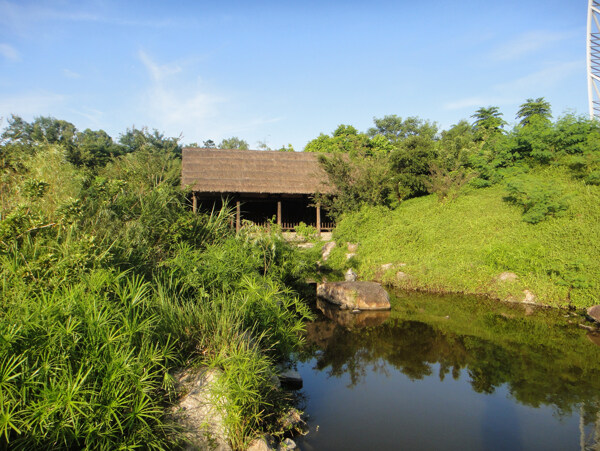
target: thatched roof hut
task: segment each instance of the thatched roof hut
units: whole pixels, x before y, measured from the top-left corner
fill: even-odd
[[[223,150],[192,148],[183,148],[182,186],[191,187],[194,192],[203,193],[245,193],[268,194],[313,194],[318,191],[327,191],[327,176],[318,163],[318,157],[315,153],[268,151],[232,150]]]
[[[237,204],[237,229],[242,218],[263,224],[276,215],[277,221],[284,229],[293,229],[300,222],[314,225],[317,229],[330,228],[334,225],[327,219],[325,224],[321,219],[320,207],[312,204],[311,196],[317,192],[331,192],[330,188],[327,184],[327,175],[318,162],[318,155],[314,153],[267,151],[207,149],[200,148],[184,148],[182,166],[182,186],[191,187],[193,195],[193,205],[195,210],[198,202],[212,202],[225,198]]]

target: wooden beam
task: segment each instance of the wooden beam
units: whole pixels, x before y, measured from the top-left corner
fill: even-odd
[[[282,225],[282,203],[279,199],[277,202],[277,225],[280,226]]]
[[[317,203],[316,208],[316,225],[317,231],[320,236],[321,233],[321,216],[320,203]]]
[[[195,192],[193,192],[192,195],[192,209],[195,214],[197,212],[198,200]]]
[[[241,227],[241,203],[242,202],[238,201],[236,203],[236,233],[238,233],[240,231]]]

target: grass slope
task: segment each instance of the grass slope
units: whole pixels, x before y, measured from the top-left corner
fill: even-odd
[[[565,171],[555,168],[532,171],[530,176],[543,181],[551,180],[566,196],[568,208],[561,216],[549,218],[535,225],[522,221],[522,209],[503,200],[507,193],[504,185],[497,185],[489,188],[468,190],[455,200],[441,203],[432,195],[407,201],[394,211],[381,208],[364,208],[359,212],[345,216],[337,227],[333,238],[340,242],[360,242],[358,254],[346,263],[345,246],[338,246],[332,255],[331,264],[340,267],[350,264],[366,278],[379,277],[384,281],[403,288],[433,291],[484,294],[495,298],[523,300],[525,290],[530,290],[540,303],[561,306],[570,304],[581,307],[597,304],[600,291],[600,187],[586,185],[571,178]],[[505,271],[517,273],[518,281],[500,282],[496,276]],[[394,263],[394,267],[381,274],[381,264]],[[409,276],[403,278],[395,276],[399,270]]]

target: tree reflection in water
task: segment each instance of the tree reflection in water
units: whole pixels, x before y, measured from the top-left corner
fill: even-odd
[[[324,318],[307,326],[307,351],[300,359],[306,361],[314,358],[316,370],[325,372],[330,377],[349,376],[351,387],[360,383],[368,372],[384,373],[394,369],[416,381],[432,374],[437,363],[439,380],[449,376],[457,380],[463,371],[467,372],[472,389],[478,393],[492,393],[505,383],[512,398],[526,406],[537,407],[544,405],[552,406],[559,418],[581,408],[583,421],[587,424],[597,423],[600,416],[600,348],[574,325],[569,324],[563,312],[551,311],[531,313],[522,308],[502,305],[491,309],[489,305],[474,306],[475,302],[445,298],[441,301],[431,301],[431,296],[426,300],[413,298],[397,300],[391,317],[377,327],[361,327],[361,318],[348,319],[348,312],[342,312],[341,326]],[[330,311],[326,311],[327,316],[336,319]],[[448,309],[451,315],[443,315]],[[442,308],[434,302],[443,303]]]

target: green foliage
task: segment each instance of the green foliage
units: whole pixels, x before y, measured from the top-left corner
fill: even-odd
[[[470,173],[463,167],[459,167],[454,170],[449,170],[433,164],[430,169],[430,176],[426,183],[430,193],[436,194],[440,202],[455,199],[459,194],[462,187],[474,177],[474,174]]]
[[[546,219],[549,216],[556,216],[564,213],[568,207],[567,199],[560,188],[553,182],[543,182],[537,179],[530,177],[522,177],[520,178],[508,181],[506,187],[508,194],[505,199],[510,202],[523,208],[523,220],[528,223],[535,224]]]
[[[375,127],[368,130],[368,135],[372,137],[378,136],[382,136],[392,143],[400,142],[412,136],[421,136],[433,140],[436,136],[438,132],[437,124],[415,117],[409,117],[404,120],[396,115],[388,115],[381,118],[374,118]]]
[[[554,156],[554,150],[553,139],[554,133],[552,125],[548,119],[540,114],[536,114],[527,118],[526,125],[519,128],[514,132],[514,140],[511,147],[513,161],[524,158],[531,157],[534,161],[545,164],[549,163]]]
[[[1,166],[0,271],[0,448],[42,449],[123,448],[171,449],[180,440],[177,431],[165,421],[165,410],[173,400],[171,372],[181,365],[210,365],[222,368],[227,405],[240,406],[227,412],[229,435],[235,447],[248,442],[256,432],[270,429],[277,413],[289,402],[270,383],[274,362],[284,358],[301,343],[300,333],[311,312],[288,286],[297,285],[311,265],[277,233],[253,229],[236,236],[229,227],[231,210],[226,207],[209,215],[191,213],[188,193],[181,190],[177,140],[144,130],[130,130],[120,139],[120,154],[98,150],[112,144],[106,134],[87,131],[76,136],[71,147],[19,138],[19,127],[28,131],[31,125],[13,118],[14,126],[6,132],[9,141],[0,146],[8,164]],[[40,121],[46,137],[53,136],[55,124]],[[92,159],[69,162],[74,150]]]
[[[334,239],[341,245],[334,249],[328,262],[334,270],[345,263],[343,242],[360,242],[356,271],[364,278],[378,276],[387,282],[401,287],[420,290],[484,294],[493,298],[522,300],[526,289],[534,293],[539,303],[561,306],[570,304],[584,308],[600,303],[600,261],[597,257],[600,253],[600,188],[572,178],[567,170],[559,167],[539,167],[517,177],[532,181],[537,186],[553,185],[557,197],[541,200],[551,204],[558,203],[557,214],[548,213],[552,218],[533,224],[523,221],[523,207],[516,208],[503,200],[506,195],[506,182],[502,181],[491,187],[467,191],[453,201],[441,203],[433,195],[407,200],[394,210],[378,207],[364,207],[359,211],[342,215],[334,232]],[[504,271],[516,273],[520,278],[514,282],[498,282],[497,276]],[[395,263],[393,270],[381,275],[381,264]],[[397,270],[409,275],[399,279],[395,278]],[[569,209],[561,210],[567,204]]]
[[[358,210],[362,205],[383,205],[392,206],[397,202],[394,192],[394,183],[389,175],[390,169],[386,158],[379,156],[366,156],[346,157],[336,154],[329,156],[320,156],[320,162],[328,176],[330,185],[335,187],[336,191],[333,195],[320,193],[315,194],[315,200],[327,209],[331,217],[336,218],[345,212]]]
[[[531,120],[535,117],[539,120],[549,122],[552,116],[550,103],[542,97],[536,99],[528,98],[525,103],[521,105],[516,115],[516,119],[520,121],[520,125],[524,127],[530,124]]]
[[[229,149],[248,150],[249,146],[246,141],[237,137],[232,137],[227,139],[223,139],[217,147],[220,149]]]
[[[498,134],[502,133],[502,129],[506,123],[500,116],[504,115],[500,112],[498,107],[492,106],[488,107],[480,107],[471,117],[475,119],[473,123],[473,128],[477,139],[481,141],[486,141]]]
[[[319,239],[318,232],[316,228],[312,226],[307,225],[303,222],[301,222],[296,226],[295,231],[299,238],[305,241],[313,242]]]
[[[305,147],[304,152],[314,152],[335,154],[336,153],[342,153],[354,155],[367,153],[372,148],[369,138],[366,134],[358,132],[353,126],[341,124],[333,133],[332,136],[322,134],[317,138],[309,142]]]
[[[134,127],[119,136],[119,143],[122,149],[121,152],[125,154],[134,152],[143,151],[153,154],[164,154],[175,157],[181,158],[181,147],[179,144],[179,138],[167,138],[155,128],[151,133],[148,128],[144,127],[138,130]]]
[[[428,193],[428,181],[430,173],[430,167],[437,157],[437,149],[434,141],[430,137],[419,135],[412,135],[401,142],[398,149],[393,152],[390,156],[390,163],[397,194],[398,198],[405,199],[421,196]]]
[[[105,166],[113,157],[121,154],[122,150],[118,145],[114,143],[111,137],[103,130],[95,131],[87,129],[77,134],[76,141],[77,146],[72,155],[73,164],[80,166],[84,166],[92,168]]]
[[[2,305],[4,313],[0,325],[7,340],[3,341],[0,374],[6,414],[3,426],[3,441],[20,448],[113,448],[144,445],[159,448],[168,447],[167,428],[162,419],[159,393],[164,389],[163,376],[174,361],[173,347],[168,338],[156,335],[159,318],[148,313],[148,285],[135,277],[115,276],[105,270],[91,273],[76,284],[48,292],[32,293],[23,285],[11,288],[4,284]],[[11,273],[3,271],[4,281]]]

